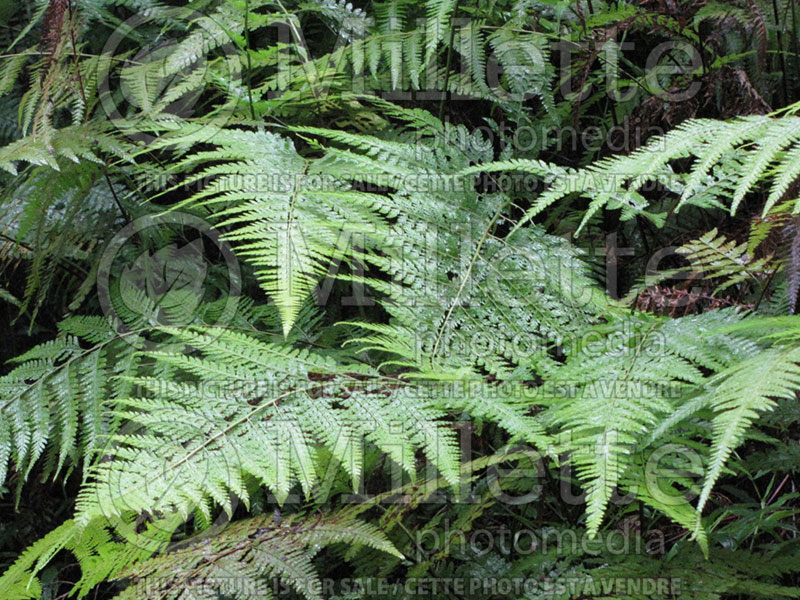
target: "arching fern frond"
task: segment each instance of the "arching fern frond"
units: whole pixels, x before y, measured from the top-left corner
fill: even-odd
[[[213,600],[223,595],[231,599],[272,598],[274,587],[270,578],[279,577],[283,583],[308,600],[322,600],[322,583],[311,560],[324,547],[339,543],[364,546],[403,558],[377,527],[355,519],[343,513],[318,517],[294,515],[277,523],[271,515],[232,523],[213,536],[194,540],[188,546],[132,566],[117,574],[115,578],[130,580],[130,584],[115,600],[176,600],[192,593],[192,598]]]
[[[797,390],[800,386],[800,346],[792,345],[766,350],[719,373],[712,383],[717,385],[708,393],[708,404],[715,412],[713,420],[713,435],[711,459],[705,478],[697,509],[701,513],[718,478],[730,454],[743,440],[748,429],[761,413],[771,410],[778,399],[794,398]]]
[[[547,390],[557,390],[547,402],[550,406],[541,416],[545,423],[556,427],[562,450],[569,453],[579,478],[585,483],[587,495],[587,528],[592,535],[597,532],[613,490],[641,468],[636,452],[650,445],[649,432],[673,427],[676,423],[661,426],[708,383],[704,371],[721,372],[747,361],[757,348],[750,341],[722,335],[714,337],[708,334],[740,319],[734,312],[718,311],[674,321],[637,316],[595,329],[597,334],[583,337],[589,341],[559,369],[550,374]],[[645,503],[658,503],[646,488],[639,487]],[[686,512],[676,507],[671,510],[680,522],[687,523]],[[701,406],[690,404],[695,413]]]
[[[386,230],[381,214],[389,211],[381,197],[353,191],[345,179],[320,172],[313,161],[299,156],[290,140],[268,132],[249,132],[230,129],[221,131],[213,138],[217,149],[191,154],[175,167],[176,171],[202,167],[189,181],[211,181],[208,185],[176,208],[184,205],[205,207],[214,215],[220,227],[231,227],[225,238],[235,243],[240,255],[253,264],[262,285],[279,307],[284,322],[284,333],[288,334],[307,295],[326,274],[332,261],[357,259],[359,240],[383,235]]]
[[[108,427],[109,415],[103,407],[109,396],[120,389],[113,384],[114,379],[132,375],[140,362],[134,351],[135,346],[120,338],[105,320],[99,317],[73,317],[59,324],[63,336],[37,346],[14,360],[19,365],[0,379],[0,483],[5,479],[9,460],[20,473],[19,486],[23,483],[35,463],[48,450],[47,471],[57,473],[68,460],[78,463],[90,456]]]
[[[122,516],[148,511],[177,512],[185,516],[196,507],[206,511],[206,498],[230,508],[229,491],[246,501],[249,496],[242,479],[252,476],[284,502],[297,481],[307,495],[320,480],[315,447],[321,441],[358,487],[362,472],[361,445],[367,440],[389,455],[409,476],[416,472],[415,449],[419,449],[455,485],[459,478],[458,456],[453,434],[440,419],[442,415],[423,394],[405,393],[397,388],[402,383],[379,376],[377,372],[357,363],[343,364],[321,355],[280,345],[261,343],[247,335],[211,329],[169,330],[177,338],[200,351],[200,356],[186,355],[178,351],[148,353],[172,379],[164,380],[152,377],[134,379],[139,395],[120,399],[120,415],[130,426],[112,438],[113,444],[104,451],[116,459],[96,465],[92,472],[94,481],[82,491],[78,501],[78,521],[87,523],[108,514]],[[145,450],[155,443],[167,452],[154,455]],[[156,474],[170,472],[168,480]]]
[[[618,156],[598,161],[583,169],[560,176],[535,201],[525,218],[532,218],[556,202],[570,195],[591,198],[591,203],[580,228],[600,209],[622,209],[622,220],[642,215],[660,226],[664,216],[647,211],[649,202],[640,191],[645,184],[659,184],[675,197],[675,212],[685,204],[707,205],[710,201],[734,214],[745,196],[763,183],[769,190],[762,212],[764,216],[782,199],[800,174],[800,118],[792,116],[774,117],[752,116],[730,121],[704,119],[687,121],[665,135],[652,138],[646,146],[626,156]],[[503,170],[517,169],[537,173],[541,172],[541,164],[524,160],[514,165],[502,165]],[[672,165],[677,159],[693,159],[689,172],[677,172]],[[800,211],[800,205],[795,201],[793,212]],[[496,170],[489,164],[483,168]]]

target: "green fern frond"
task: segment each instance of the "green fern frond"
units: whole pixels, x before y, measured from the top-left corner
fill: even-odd
[[[653,356],[652,348],[656,327],[650,324],[635,341],[623,338],[619,348],[625,359],[620,361],[619,354],[610,353],[597,356],[585,354],[565,367],[556,377],[556,382],[579,390],[574,399],[566,399],[557,406],[552,417],[555,423],[563,426],[563,435],[570,437],[571,462],[576,465],[577,474],[587,485],[587,527],[591,535],[596,533],[614,488],[620,481],[629,460],[628,456],[638,437],[656,422],[658,416],[669,413],[670,404],[664,397],[670,390],[701,379],[700,373],[681,358],[667,354]]]
[[[445,39],[453,26],[449,21],[457,4],[456,0],[427,0],[425,7],[427,16],[425,27],[425,58],[426,62],[430,62],[434,55],[438,45],[441,41]]]
[[[623,220],[640,214],[660,226],[663,218],[646,210],[649,203],[639,191],[645,183],[659,183],[676,196],[675,211],[687,204],[700,203],[719,186],[731,184],[733,197],[724,198],[731,213],[735,212],[744,197],[761,183],[770,183],[770,191],[762,212],[765,216],[788,190],[800,172],[798,141],[800,137],[800,118],[789,116],[773,118],[754,116],[727,122],[707,119],[689,120],[668,133],[651,139],[646,146],[628,155],[600,160],[581,170],[559,175],[535,201],[522,223],[532,218],[561,199],[571,195],[590,197],[592,201],[579,230],[600,208],[623,209]],[[541,174],[545,165],[535,162],[521,161],[513,164],[485,165],[484,170],[523,170]],[[671,165],[675,160],[688,158],[695,159],[688,173],[676,172]]]
[[[0,379],[0,481],[5,480],[9,459],[21,475],[19,485],[23,483],[36,461],[50,448],[50,470],[57,474],[68,459],[76,463],[91,455],[108,423],[108,417],[103,406],[110,394],[109,383],[114,377],[129,376],[138,363],[113,362],[122,357],[129,346],[101,317],[73,317],[61,323],[62,337],[37,346],[14,360],[20,364]],[[81,339],[93,344],[89,349],[82,348]]]
[[[252,598],[254,594],[267,598],[272,597],[272,585],[268,578],[279,577],[299,594],[309,600],[322,600],[322,584],[310,559],[323,548],[336,543],[365,546],[402,558],[400,554],[378,528],[342,513],[321,517],[302,517],[296,514],[278,523],[272,516],[255,518],[232,523],[212,537],[196,539],[188,546],[135,565],[116,575],[133,581],[115,600],[162,600],[184,598],[187,593],[196,598],[218,598],[220,594],[235,599]]]
[[[42,597],[42,585],[36,574],[41,572],[57,553],[65,550],[73,554],[82,568],[82,576],[72,589],[82,598],[100,583],[114,578],[119,572],[133,564],[146,560],[155,553],[166,549],[171,534],[179,524],[173,517],[171,522],[167,520],[156,521],[137,531],[137,525],[113,520],[82,526],[72,520],[68,520],[29,547],[0,578],[0,593],[11,600],[37,599]]]
[[[348,147],[343,150],[329,149],[324,161],[327,171],[353,173],[359,180],[372,181],[371,176],[392,188],[389,218],[404,206],[391,230],[394,235],[385,237],[381,254],[366,254],[364,259],[392,276],[393,282],[366,281],[389,297],[384,306],[396,321],[396,332],[364,338],[369,347],[400,355],[404,365],[414,364],[423,371],[457,370],[471,363],[505,379],[517,368],[527,370],[530,356],[599,315],[615,309],[595,283],[580,255],[561,240],[536,228],[518,229],[511,235],[496,235],[511,199],[501,193],[478,194],[472,179],[488,158],[485,145],[478,143],[467,148],[442,146],[435,137],[422,137],[415,146],[350,133],[301,128],[302,132],[325,137]],[[433,122],[430,131],[451,135],[464,134],[459,128]],[[491,346],[478,353],[473,352],[482,340],[492,340]],[[406,113],[406,121],[419,122],[419,116]]]
[[[716,227],[699,238],[684,245],[677,249],[678,253],[687,258],[696,272],[702,277],[706,277],[723,280],[714,290],[715,294],[730,287],[751,279],[758,283],[767,276],[770,269],[771,256],[756,259],[747,253],[747,243],[738,244],[732,240],[728,240],[723,236],[719,235]]]
[[[549,383],[555,391],[546,402],[551,406],[541,415],[546,424],[557,427],[561,450],[570,453],[570,462],[576,466],[577,476],[585,483],[587,495],[587,528],[591,535],[597,532],[614,488],[633,475],[638,459],[635,452],[651,443],[649,433],[673,427],[672,416],[688,398],[706,383],[705,370],[722,371],[747,361],[754,351],[751,342],[721,335],[715,337],[708,334],[740,319],[735,313],[719,312],[676,320],[658,320],[637,316],[597,328],[593,341],[571,356],[565,365],[549,374]],[[650,503],[658,501],[644,488],[638,488],[645,495],[642,499]],[[675,516],[686,522],[685,509],[674,508]]]
[[[212,330],[170,332],[202,352],[202,357],[175,353],[153,352],[149,356],[193,378],[173,382],[141,377],[134,381],[142,395],[120,400],[120,416],[130,423],[130,429],[113,437],[113,445],[104,451],[117,459],[94,466],[92,473],[95,481],[81,492],[78,504],[79,520],[86,523],[105,514],[120,515],[157,510],[185,515],[205,497],[230,508],[228,490],[246,501],[249,496],[241,481],[245,474],[255,477],[284,500],[295,482],[299,482],[307,495],[319,482],[313,441],[308,432],[314,432],[355,480],[360,476],[360,460],[347,462],[356,450],[342,442],[369,440],[411,475],[416,471],[414,453],[418,447],[454,485],[459,478],[458,455],[453,435],[440,420],[441,415],[422,394],[404,394],[396,380],[388,380],[358,364],[346,366],[307,351],[261,343],[246,335]],[[167,462],[161,454],[155,456],[142,451],[153,443],[171,448]],[[154,475],[158,472],[172,473],[171,484]]]
[[[129,158],[125,145],[106,132],[106,127],[95,124],[81,124],[50,131],[44,134],[26,136],[0,149],[0,167],[14,175],[18,173],[17,163],[21,161],[36,165],[47,166],[57,171],[61,169],[57,158],[61,158],[77,163],[81,160],[99,164],[104,164],[97,151],[112,151],[118,156]]]
[[[774,408],[776,399],[793,398],[800,382],[800,348],[795,346],[788,347],[768,349],[718,374],[713,381],[716,385],[710,395],[709,402],[715,413],[712,423],[714,433],[711,458],[696,511],[701,513],[729,455],[742,441],[747,430],[760,414]]]
[[[234,242],[240,254],[254,265],[263,287],[273,298],[281,311],[285,335],[290,331],[304,300],[320,279],[326,275],[332,261],[356,259],[360,254],[356,245],[361,237],[381,236],[386,230],[380,212],[387,212],[380,197],[352,191],[346,181],[331,177],[317,169],[313,162],[300,156],[290,141],[271,133],[224,130],[213,138],[218,149],[190,155],[176,166],[176,170],[221,161],[225,162],[203,168],[191,181],[211,180],[208,185],[176,208],[186,205],[205,207],[212,211],[220,227],[231,227],[225,238]]]

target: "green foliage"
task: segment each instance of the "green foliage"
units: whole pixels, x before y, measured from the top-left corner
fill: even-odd
[[[531,219],[558,201],[570,195],[592,197],[591,202],[578,231],[601,209],[621,210],[621,217],[624,221],[641,215],[661,227],[667,214],[647,211],[649,204],[641,189],[648,183],[661,185],[676,197],[669,213],[676,212],[684,205],[724,207],[734,214],[744,197],[762,183],[768,187],[769,193],[761,213],[766,216],[775,204],[782,199],[800,171],[800,163],[797,143],[800,132],[800,119],[792,116],[776,117],[744,117],[735,121],[694,120],[685,122],[666,135],[653,138],[646,146],[627,156],[618,156],[596,162],[582,170],[569,171],[555,180],[555,184],[538,197],[525,219]],[[542,175],[543,165],[535,161],[519,161],[514,163],[499,163],[481,167],[488,171],[517,170]],[[687,173],[676,170],[673,164],[680,159],[691,159],[691,167]],[[732,194],[728,207],[721,199]],[[794,211],[800,210],[795,203]]]
[[[260,582],[260,594],[264,597],[271,597],[266,577],[279,576],[299,593],[310,600],[324,597],[318,591],[322,586],[315,573],[311,558],[325,546],[341,543],[370,547],[393,555],[402,556],[376,527],[350,518],[346,515],[333,515],[327,518],[291,518],[276,524],[272,517],[249,519],[227,528],[221,534],[205,540],[197,540],[192,546],[145,562],[121,573],[121,577],[135,577],[146,585],[132,587],[117,596],[120,600],[127,598],[177,598],[193,587],[206,588],[199,597],[216,598],[220,592],[231,593],[233,598],[247,598],[252,596],[254,590],[225,584],[232,576],[245,577],[254,582]]]
[[[77,463],[92,455],[109,423],[109,416],[104,407],[109,398],[121,393],[128,385],[124,378],[135,371],[139,362],[134,345],[123,339],[100,317],[74,317],[60,323],[61,336],[38,346],[15,358],[16,367],[0,379],[3,403],[0,409],[2,420],[0,427],[0,482],[5,481],[9,458],[21,473],[20,486],[47,448],[47,470],[57,475],[68,458]],[[85,349],[80,342],[91,344]]]
[[[203,0],[179,7],[149,0],[55,0],[0,10],[6,52],[0,65],[0,236],[0,317],[9,337],[0,384],[0,497],[26,517],[59,505],[51,520],[14,519],[0,537],[0,598],[375,598],[368,589],[326,589],[326,583],[364,577],[399,583],[386,597],[407,597],[426,578],[474,583],[515,578],[538,584],[534,591],[471,590],[456,597],[674,598],[799,597],[797,528],[800,329],[795,313],[800,282],[800,133],[794,51],[783,34],[798,27],[792,3],[590,2],[391,0],[366,7],[341,1]],[[578,135],[624,123],[670,125],[670,130],[611,156],[612,137],[595,149],[561,147],[569,121]],[[561,532],[559,545],[479,549],[465,539],[496,527],[511,532]],[[668,59],[686,69],[654,74],[643,56],[663,42],[696,44],[703,68],[674,53]],[[659,94],[694,83],[704,91],[678,109]],[[666,267],[653,274],[649,253],[671,246]],[[614,552],[615,534],[645,550]],[[531,130],[543,135],[524,146],[518,136]],[[556,40],[574,50],[565,66]],[[112,57],[105,42],[123,36]],[[562,547],[566,530],[581,541]]]
[[[291,329],[306,297],[325,274],[331,261],[357,258],[356,236],[380,237],[386,234],[382,213],[390,211],[381,197],[353,192],[344,180],[331,177],[314,162],[305,159],[297,153],[290,140],[268,132],[219,131],[213,138],[218,149],[189,155],[175,166],[175,172],[194,171],[187,183],[214,179],[212,183],[175,208],[187,205],[207,208],[222,227],[233,226],[225,238],[236,243],[240,255],[253,264],[264,290],[275,300],[283,319],[285,335]],[[253,151],[257,148],[263,150],[259,155]]]

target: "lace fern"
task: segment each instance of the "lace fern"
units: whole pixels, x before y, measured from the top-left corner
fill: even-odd
[[[216,536],[196,540],[189,546],[136,565],[117,574],[117,578],[133,579],[131,585],[115,598],[119,600],[176,599],[191,593],[197,598],[218,598],[220,594],[236,599],[252,598],[254,594],[271,598],[273,586],[268,578],[277,577],[307,600],[322,600],[322,583],[317,576],[311,560],[324,547],[339,543],[369,547],[402,558],[400,554],[378,528],[342,513],[323,517],[293,515],[277,523],[271,515],[233,523]]]
[[[561,174],[535,201],[525,218],[531,219],[556,202],[570,195],[592,198],[579,231],[599,209],[622,209],[623,220],[640,215],[660,226],[664,215],[648,212],[649,201],[639,192],[646,183],[663,185],[669,193],[676,195],[674,211],[688,204],[707,205],[712,199],[718,207],[726,204],[729,211],[734,214],[744,197],[762,182],[769,186],[769,193],[762,211],[765,216],[787,192],[791,184],[800,174],[800,152],[796,143],[800,138],[800,118],[789,116],[771,118],[758,116],[741,118],[735,121],[689,120],[665,135],[655,137],[644,147],[627,156],[614,157],[595,162],[585,169]],[[523,160],[513,164],[483,165],[483,171],[519,170],[542,175],[542,164],[534,161]],[[677,172],[671,164],[678,159],[693,159],[689,173]],[[795,201],[794,212],[800,209]],[[732,189],[732,197],[725,196]]]
[[[120,338],[108,323],[99,317],[74,317],[61,323],[62,337],[40,345],[15,359],[17,366],[0,380],[0,482],[5,480],[9,459],[21,474],[19,485],[23,483],[36,462],[48,450],[48,470],[57,474],[68,459],[77,464],[92,454],[109,423],[104,404],[113,391],[121,391],[113,379],[131,375],[137,367],[139,361],[135,354],[135,346]],[[91,344],[88,350],[82,346],[82,341]]]

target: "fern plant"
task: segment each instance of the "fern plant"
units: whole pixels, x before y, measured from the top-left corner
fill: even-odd
[[[0,376],[0,495],[12,494],[23,515],[43,514],[59,487],[59,527],[17,519],[0,537],[1,554],[0,597],[219,598],[285,595],[273,578],[307,599],[330,596],[322,584],[351,575],[400,583],[387,594],[405,598],[418,580],[537,582],[534,591],[469,590],[465,597],[668,597],[797,596],[796,392],[800,385],[800,336],[793,312],[798,286],[798,108],[728,120],[690,119],[631,154],[591,160],[600,150],[555,151],[549,137],[523,149],[511,143],[524,128],[648,118],[654,83],[624,43],[685,39],[699,44],[708,68],[654,81],[666,87],[701,79],[715,89],[733,72],[751,114],[763,82],[749,84],[738,51],[753,47],[758,61],[772,42],[757,3],[732,6],[639,2],[387,2],[364,8],[338,1],[196,1],[188,11],[155,1],[40,2],[3,34],[12,38],[0,72],[0,96],[21,115],[1,151],[3,217],[2,321],[26,345]],[[678,318],[651,314],[614,298],[612,275],[598,267],[622,265],[626,284],[645,274],[642,256],[666,240],[679,254],[659,281],[677,278],[684,259],[698,274],[709,302]],[[568,528],[590,546],[513,552],[451,544],[499,526],[510,532]],[[177,214],[211,223],[228,247],[206,248],[184,231]],[[207,294],[138,282],[137,274],[168,280],[170,266]],[[608,69],[622,69],[641,92],[623,100],[618,83],[597,89]],[[171,35],[179,38],[162,62],[127,60]],[[176,222],[135,243],[126,237],[139,218]],[[611,247],[590,247],[611,232],[636,246],[628,263]],[[614,553],[608,535],[651,541],[642,553]],[[118,61],[104,52],[100,32],[126,33]],[[561,69],[550,41],[569,42],[578,61]],[[192,270],[177,245],[186,244],[212,268]],[[647,582],[670,583],[654,592],[608,581]],[[220,297],[222,277],[240,270],[229,297]],[[702,35],[710,21],[728,28],[722,40]],[[708,113],[708,91],[687,114]],[[519,188],[513,171],[545,188]],[[154,274],[142,266],[151,255],[166,272]],[[231,297],[239,310],[220,322]],[[585,244],[558,234],[586,232]],[[394,104],[380,93],[408,93]],[[372,597],[358,588],[343,597]],[[104,284],[101,270],[120,277]],[[475,102],[458,111],[464,94]]]
[[[647,146],[627,156],[619,156],[597,162],[584,170],[566,172],[557,179],[550,189],[541,194],[527,214],[526,219],[532,218],[557,201],[569,195],[594,197],[579,229],[602,207],[622,211],[622,220],[641,216],[660,226],[666,213],[648,212],[649,203],[640,191],[646,183],[662,185],[676,197],[670,211],[675,212],[685,205],[724,207],[734,214],[746,195],[766,178],[770,190],[761,213],[766,215],[787,193],[800,168],[797,158],[798,119],[792,116],[777,117],[745,117],[733,122],[705,120],[688,121],[665,136],[653,138]],[[483,169],[489,171],[518,170],[540,175],[544,171],[541,163],[521,160],[517,162],[483,165]],[[676,172],[672,165],[675,160],[692,158],[692,166],[688,173]],[[728,207],[719,198],[726,193],[733,193]]]

